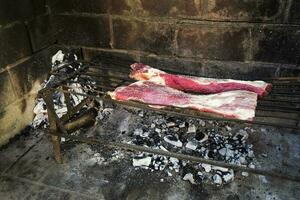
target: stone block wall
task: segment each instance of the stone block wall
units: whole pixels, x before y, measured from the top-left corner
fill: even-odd
[[[50,27],[51,28],[49,11],[48,11],[45,0],[0,0],[0,146],[5,143],[16,134],[18,133],[30,123],[33,117],[33,112],[34,100],[40,87],[40,83],[46,78],[50,64],[48,47],[52,44],[54,39],[51,35]]]
[[[284,75],[289,69],[298,71],[300,60],[300,32],[299,3],[295,0],[251,0],[247,1],[229,0],[220,1],[216,0],[190,0],[186,1],[178,0],[90,0],[83,1],[74,0],[53,1],[49,5],[53,14],[54,28],[54,34],[58,43],[67,45],[84,47],[84,51],[110,52],[110,54],[133,54],[137,60],[143,61],[145,56],[153,56],[162,61],[166,58],[173,60],[180,60],[181,66],[175,65],[178,72],[185,68],[192,72],[199,71],[203,74],[214,76],[224,66],[223,71],[229,70],[234,74],[238,65],[248,70],[250,74],[256,70],[270,72],[251,78]],[[186,60],[197,62],[203,67],[197,70],[193,67],[188,68]]]
[[[286,76],[300,76],[300,3],[296,0],[186,0],[13,0],[0,0],[0,129],[0,145],[6,142],[28,124],[33,116],[32,110],[37,91],[40,86],[41,81],[45,79],[50,65],[50,55],[61,47],[81,49],[85,59],[91,59],[101,56],[116,60],[125,58],[128,62],[124,67],[128,67],[131,62],[138,61],[160,68],[197,75],[226,78],[251,79],[259,79],[267,77]]]

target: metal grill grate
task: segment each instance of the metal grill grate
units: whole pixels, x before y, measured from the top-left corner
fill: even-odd
[[[92,98],[95,95],[99,95],[107,101],[111,101],[128,106],[132,106],[141,108],[154,110],[162,112],[181,115],[191,117],[219,120],[234,121],[240,123],[251,123],[263,125],[268,125],[278,127],[297,129],[300,129],[300,77],[289,77],[266,80],[274,85],[270,94],[262,99],[258,100],[255,118],[252,122],[232,119],[226,119],[215,115],[187,109],[169,108],[163,109],[159,109],[152,108],[142,103],[132,102],[118,102],[106,97],[106,91],[112,91],[117,87],[123,85],[127,85],[135,81],[129,78],[128,79],[129,69],[127,64],[127,69],[124,67],[116,65],[114,67],[109,64],[100,64],[83,62],[85,63],[83,68],[66,76],[65,75],[52,86],[52,88],[63,86],[69,88],[66,83],[80,83]],[[51,72],[54,75],[59,75],[59,70],[63,69],[64,65],[58,69]],[[87,80],[91,80],[95,81],[95,84],[87,84]],[[77,77],[77,81],[71,81],[73,77]],[[66,68],[69,65],[65,65]]]
[[[47,105],[48,115],[50,126],[49,131],[52,135],[52,140],[55,152],[56,161],[61,162],[60,141],[61,136],[84,143],[97,144],[129,150],[140,151],[169,156],[194,162],[198,162],[231,168],[237,170],[246,171],[252,173],[278,177],[295,181],[300,181],[300,176],[293,176],[279,172],[259,169],[253,169],[237,165],[181,154],[152,149],[140,146],[113,142],[75,136],[68,134],[63,124],[82,108],[91,99],[98,99],[113,102],[119,105],[154,110],[157,112],[202,119],[221,120],[232,121],[238,123],[250,123],[289,128],[297,130],[300,130],[300,77],[279,78],[268,80],[274,87],[271,93],[266,97],[258,101],[255,120],[251,122],[231,119],[227,119],[193,110],[185,109],[171,108],[157,109],[150,107],[145,104],[136,102],[120,102],[113,100],[106,95],[107,91],[112,91],[117,87],[123,85],[127,85],[133,82],[128,76],[129,72],[129,66],[133,61],[126,61],[119,60],[112,62],[105,60],[100,64],[82,61],[76,61],[82,63],[81,67],[75,70],[73,69],[66,74],[66,70],[71,63],[66,64],[52,71],[51,74],[55,76],[54,80],[41,90],[40,94],[44,99]],[[53,95],[54,91],[60,91],[65,93],[66,97],[71,93],[88,97],[76,107],[68,106],[68,113],[59,119],[54,110]],[[77,93],[72,91],[68,83],[80,83],[86,93]],[[90,81],[94,81],[92,85]]]

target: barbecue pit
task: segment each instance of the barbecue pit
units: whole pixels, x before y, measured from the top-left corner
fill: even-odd
[[[64,124],[86,105],[94,101],[109,102],[120,106],[138,108],[144,110],[150,110],[159,113],[163,113],[172,116],[219,121],[227,121],[235,123],[245,124],[250,127],[254,124],[283,128],[287,128],[291,130],[299,130],[300,126],[297,107],[299,107],[297,92],[299,88],[300,79],[296,77],[290,77],[267,79],[273,86],[272,92],[265,98],[258,100],[258,105],[254,121],[248,121],[228,119],[202,112],[196,112],[192,110],[173,108],[172,107],[160,109],[154,108],[142,103],[134,102],[122,102],[113,100],[107,96],[107,92],[115,89],[116,87],[131,83],[133,81],[127,78],[128,74],[127,65],[134,61],[126,60],[119,60],[114,64],[117,59],[107,58],[97,58],[105,62],[88,62],[81,60],[71,62],[59,65],[59,67],[53,69],[50,73],[54,78],[46,86],[40,93],[47,105],[47,109],[50,123],[49,132],[52,136],[52,141],[55,153],[55,157],[58,163],[62,163],[62,158],[60,146],[61,137],[89,144],[97,144],[105,146],[154,154],[171,157],[191,162],[201,163],[228,168],[235,170],[257,174],[278,177],[292,180],[299,181],[300,177],[296,176],[292,176],[282,173],[276,173],[266,170],[222,162],[210,159],[157,149],[152,149],[147,147],[119,142],[116,142],[81,136],[72,136],[66,128]],[[60,92],[64,93],[68,112],[60,118],[57,115],[54,108],[54,103],[53,99],[55,92]],[[71,101],[70,94],[83,96],[84,98],[75,108]],[[110,64],[116,66],[112,68],[105,65],[108,59]],[[67,76],[65,71],[69,71]],[[79,88],[82,92],[77,92]],[[75,87],[71,85],[76,83]]]
[[[60,199],[89,199],[95,195],[95,199],[255,199],[291,199],[299,197],[300,185],[300,136],[300,67],[300,36],[299,4],[296,0],[242,1],[188,0],[81,0],[27,0],[17,1],[1,0],[0,5],[0,195],[5,199]],[[132,63],[142,63],[169,74],[194,76],[217,79],[262,80],[273,85],[271,93],[258,99],[254,121],[235,120],[194,110],[171,107],[153,107],[134,101],[115,101],[107,94],[119,87],[128,86],[138,78],[129,75]],[[202,94],[185,91],[190,102],[200,109]],[[252,117],[254,105],[245,105],[251,112],[241,112]],[[251,104],[255,103],[255,94],[251,93]],[[157,79],[163,83],[171,87],[164,79]],[[237,116],[222,112],[224,116]],[[244,108],[240,100],[239,105]]]

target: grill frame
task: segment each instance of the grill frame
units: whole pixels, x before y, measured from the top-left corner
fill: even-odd
[[[64,127],[64,123],[70,119],[85,105],[90,103],[94,100],[101,100],[105,102],[110,102],[127,107],[131,107],[152,110],[159,113],[164,113],[177,116],[214,120],[230,121],[237,123],[256,124],[296,130],[300,130],[300,100],[300,94],[294,94],[290,88],[300,88],[300,77],[282,77],[266,80],[273,84],[274,90],[265,99],[258,100],[257,115],[253,121],[245,121],[233,119],[227,119],[214,115],[202,113],[188,109],[178,109],[170,108],[158,109],[150,107],[145,104],[136,102],[120,102],[112,99],[106,95],[106,92],[113,90],[117,87],[134,82],[126,77],[129,72],[121,68],[113,68],[101,63],[89,62],[82,60],[64,64],[49,73],[55,76],[54,81],[49,84],[38,93],[44,100],[47,107],[49,123],[49,128],[47,131],[51,136],[55,154],[55,158],[58,163],[62,163],[62,159],[60,142],[60,138],[64,137],[72,140],[90,144],[98,144],[120,149],[139,151],[174,157],[194,162],[199,162],[229,168],[240,171],[246,171],[250,173],[282,178],[294,181],[300,182],[300,176],[292,176],[287,174],[258,169],[254,169],[250,168],[218,161],[211,160],[183,154],[163,151],[139,146],[88,138],[69,135]],[[67,113],[60,118],[56,115],[54,107],[53,94],[58,91],[64,93],[67,107]],[[98,84],[98,83],[89,88],[82,88],[89,94],[74,92],[72,87],[68,86],[68,83],[79,83],[85,85],[81,79],[102,81],[104,83]],[[74,108],[70,101],[70,94],[73,94],[85,96],[85,99]],[[74,63],[81,64],[82,67],[75,70],[67,74],[63,71]],[[279,123],[279,121],[284,119],[286,123]],[[278,93],[276,88],[281,88]],[[97,69],[97,71],[91,71],[91,69]],[[71,81],[75,78],[79,81]],[[277,119],[273,121],[269,119]],[[281,106],[276,106],[277,103]],[[268,119],[264,121],[261,119]]]

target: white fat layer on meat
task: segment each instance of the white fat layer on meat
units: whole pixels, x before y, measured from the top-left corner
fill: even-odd
[[[155,77],[160,75],[158,74],[162,74],[166,73],[158,69],[152,68],[150,66],[146,66],[149,67],[147,74],[147,77],[150,79]]]
[[[151,81],[161,85],[165,85],[165,81],[162,77],[158,76],[156,76],[154,77],[149,79],[149,81]]]
[[[244,84],[252,85],[253,86],[263,88],[267,87],[268,83],[267,83],[263,81],[248,81],[229,79],[219,79],[211,78],[199,77],[182,75],[180,76],[185,77],[190,79],[203,85],[203,84],[206,85],[213,83],[228,83],[228,82]],[[157,77],[159,77],[159,74],[165,74],[166,72],[153,68],[147,65],[145,66],[150,69],[147,70],[147,73],[142,73],[145,75],[150,79]],[[159,80],[155,79],[153,80],[157,81]]]
[[[177,107],[193,108],[201,111],[201,110],[205,109],[205,110],[209,109],[211,112],[209,113],[213,113],[218,114],[224,116],[235,116],[233,117],[242,120],[252,120],[255,116],[255,109],[251,109],[237,108],[233,109],[235,110],[231,110],[223,109],[223,110],[216,108],[209,108],[206,106],[204,106],[196,104],[188,104],[184,106],[179,106]]]
[[[257,94],[252,92],[237,90],[235,91],[231,91],[210,95],[193,95],[192,101],[191,102],[195,104],[184,105],[186,106],[184,107],[192,107],[200,110],[203,109],[210,109],[215,112],[221,114],[238,116],[237,117],[242,120],[247,120],[252,119],[255,115],[255,110],[257,102]],[[230,109],[226,109],[226,107],[222,108],[221,106],[225,104],[236,104],[237,100],[238,97],[243,97],[240,101],[241,105],[247,105],[250,107],[248,108],[240,107],[236,105],[233,110],[229,108]]]
[[[117,93],[113,92],[108,91],[107,93],[112,99],[116,100],[116,94]]]
[[[183,76],[191,79],[193,79],[192,80],[202,84],[219,83],[226,83],[230,82],[235,83],[246,84],[251,85],[257,87],[266,87],[268,84],[266,82],[262,81],[245,81],[241,80],[227,79],[223,79],[205,78],[199,77],[187,76]]]

